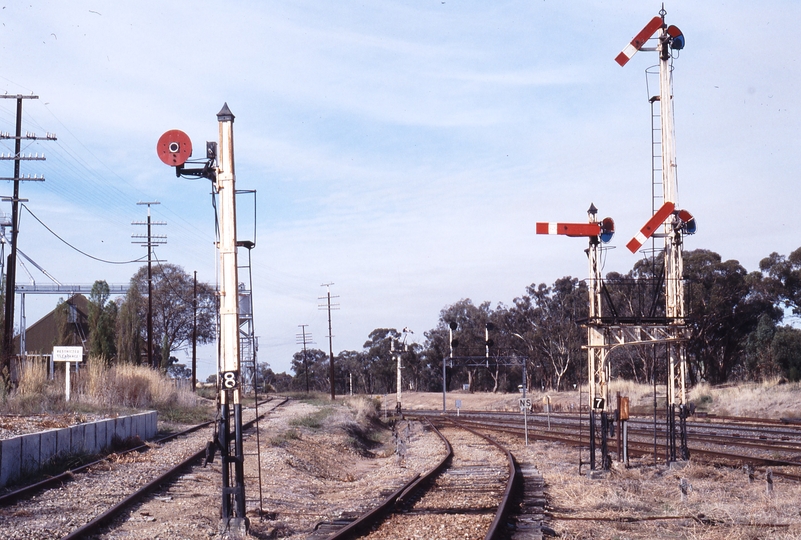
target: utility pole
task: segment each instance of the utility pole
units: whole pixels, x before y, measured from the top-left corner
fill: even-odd
[[[330,387],[331,401],[335,400],[335,378],[334,361],[332,341],[333,335],[332,330],[331,313],[332,309],[339,309],[339,305],[330,303],[332,298],[338,298],[338,296],[331,296],[330,286],[334,284],[333,282],[321,284],[321,286],[327,288],[327,297],[319,297],[318,299],[327,299],[327,304],[318,305],[320,309],[325,309],[327,305],[328,317],[328,323],[329,333],[327,337],[329,338],[329,348],[330,368],[329,372],[330,382]]]
[[[151,202],[137,202],[137,205],[147,205],[148,208],[147,221],[143,222],[132,222],[132,225],[147,225],[147,235],[131,235],[135,239],[139,239],[131,242],[146,246],[148,251],[148,271],[147,275],[148,289],[147,335],[147,362],[150,367],[154,369],[158,366],[153,356],[153,351],[152,306],[152,260],[153,246],[166,244],[166,235],[152,235],[151,225],[167,225],[164,221],[154,222],[151,221],[151,205],[161,204],[155,200]],[[146,241],[140,240],[146,238]]]
[[[194,271],[193,286],[193,319],[192,342],[192,377],[191,381],[192,387],[192,391],[196,393],[197,377],[197,370],[196,366],[197,354],[197,271]]]
[[[18,208],[19,202],[24,202],[19,196],[19,181],[44,181],[44,176],[20,177],[20,162],[26,160],[44,160],[45,156],[34,155],[22,156],[21,151],[21,140],[56,140],[56,135],[47,132],[44,138],[31,133],[22,134],[22,105],[24,99],[39,99],[34,95],[0,95],[0,98],[16,99],[16,127],[14,137],[6,132],[0,134],[0,139],[15,139],[14,155],[2,155],[1,160],[14,160],[14,176],[10,178],[0,178],[2,180],[14,182],[13,197],[9,198],[5,197],[1,200],[12,202],[11,231],[11,246],[6,273],[6,289],[4,329],[2,359],[2,367],[5,377],[11,377],[11,358],[13,354],[13,335],[14,325],[16,260],[19,217]]]
[[[307,356],[307,352],[306,345],[311,342],[312,337],[311,333],[306,334],[305,328],[309,325],[305,324],[298,325],[302,330],[301,334],[297,334],[296,338],[301,341],[296,342],[303,345],[303,362],[304,366],[305,378],[306,393],[308,394],[310,391],[309,378]],[[310,340],[307,342],[307,338]]]

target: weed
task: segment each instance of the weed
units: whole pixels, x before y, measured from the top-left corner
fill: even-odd
[[[34,472],[25,474],[21,476],[14,481],[14,485],[30,485],[63,473],[99,459],[99,455],[84,453],[72,453],[68,454],[60,454],[41,464],[40,468]]]
[[[290,441],[295,440],[300,440],[300,435],[297,430],[291,429],[280,433],[269,440],[270,444],[273,446],[283,447],[287,445]]]
[[[164,408],[159,411],[159,415],[160,419],[169,422],[181,424],[197,424],[214,419],[214,412],[210,405],[199,404],[199,406],[190,407],[184,406],[177,406]]]
[[[289,422],[291,426],[304,427],[311,429],[318,429],[322,426],[324,421],[333,411],[329,408],[325,408],[304,416],[294,418]]]

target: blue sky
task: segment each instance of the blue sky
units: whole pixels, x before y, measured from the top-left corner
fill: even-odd
[[[0,9],[3,60],[0,82],[5,92],[40,95],[25,103],[24,130],[57,133],[59,141],[30,143],[24,152],[45,152],[48,161],[24,163],[22,173],[46,175],[46,183],[25,183],[20,192],[33,212],[70,243],[99,258],[122,261],[142,256],[145,249],[130,242],[146,212],[137,202],[157,200],[153,219],[166,221],[167,245],[157,248],[157,256],[214,283],[213,216],[207,182],[178,179],[155,155],[156,140],[167,129],[182,129],[192,138],[198,156],[206,140],[217,140],[216,114],[226,101],[235,116],[237,187],[258,190],[257,247],[253,250],[255,316],[260,358],[278,371],[288,370],[299,324],[307,324],[320,348],[327,348],[326,314],[317,307],[329,281],[341,309],[333,313],[334,351],[360,349],[370,331],[379,327],[411,328],[420,342],[442,308],[462,298],[508,304],[530,284],[587,274],[584,240],[534,235],[535,221],[584,221],[590,202],[616,221],[616,232],[604,271],[627,271],[637,259],[623,247],[650,213],[650,115],[645,69],[657,62],[655,53],[640,52],[622,69],[613,59],[661,7],[660,1],[539,1],[187,2],[30,1]],[[688,44],[674,63],[675,117],[680,206],[694,213],[700,228],[685,247],[711,249],[753,271],[771,251],[786,254],[799,247],[801,108],[798,101],[801,67],[792,43],[801,7],[795,0],[678,2],[666,2],[667,22],[682,28]],[[19,247],[63,283],[127,282],[137,266],[100,264],[71,250],[23,213]],[[29,322],[53,308],[56,297],[27,298]],[[0,100],[0,131],[13,131],[14,100]],[[213,350],[203,350],[201,373],[214,372]],[[37,283],[48,279],[32,270]]]

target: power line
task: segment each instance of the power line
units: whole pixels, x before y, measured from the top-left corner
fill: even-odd
[[[23,208],[47,230],[60,241],[77,252],[87,257],[100,262],[108,264],[128,264],[140,262],[146,257],[144,256],[134,260],[126,261],[111,261],[99,258],[89,254],[72,245],[61,237],[49,227],[28,208],[27,205],[23,204]]]

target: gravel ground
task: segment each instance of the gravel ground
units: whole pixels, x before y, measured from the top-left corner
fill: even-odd
[[[684,468],[669,469],[636,462],[630,469],[619,468],[593,479],[578,474],[578,451],[558,444],[533,440],[527,448],[520,439],[510,440],[510,449],[520,458],[537,465],[546,481],[551,526],[565,539],[615,538],[634,539],[678,538],[712,540],[801,539],[800,484],[775,477],[773,493],[767,493],[763,470],[752,484],[742,470],[690,464]],[[252,538],[308,538],[318,523],[357,515],[417,474],[434,466],[445,453],[438,437],[418,424],[399,424],[399,446],[390,431],[367,419],[356,400],[338,399],[334,405],[324,399],[313,403],[290,401],[261,423],[263,501],[248,501]],[[44,493],[18,506],[0,508],[0,537],[12,539],[60,538],[71,523],[78,524],[102,510],[102,500],[121,496],[127,486],[152,474],[202,446],[212,435],[206,430],[180,442],[187,450],[169,444],[134,459],[109,463],[103,476],[81,479]],[[220,538],[220,460],[205,468],[195,467],[174,484],[140,504],[100,538],[158,540]],[[683,478],[691,486],[683,500],[678,487]],[[258,497],[254,485],[248,478],[247,497]],[[448,538],[429,528],[426,538]],[[395,452],[398,446],[407,448],[403,460]],[[253,451],[252,437],[246,444],[246,453]]]
[[[462,429],[446,427],[439,429],[451,443],[454,453],[451,466],[436,479],[433,486],[406,513],[394,514],[370,534],[363,538],[371,540],[394,540],[400,538],[438,540],[458,539],[473,540],[483,539],[493,520],[508,479],[508,465],[505,454],[479,437]]]
[[[339,401],[335,404],[323,402],[313,404],[292,401],[276,410],[260,423],[263,499],[260,513],[255,468],[248,465],[255,448],[255,437],[250,437],[245,443],[248,514],[251,523],[249,533],[252,538],[308,538],[318,523],[357,515],[378,503],[385,495],[401,486],[415,475],[436,465],[444,455],[444,447],[437,436],[415,423],[401,423],[397,432],[406,450],[402,459],[395,451],[397,446],[392,432],[359,415],[359,410]],[[135,507],[123,518],[117,520],[109,531],[98,537],[104,539],[148,540],[225,538],[220,532],[220,498],[221,474],[218,460],[205,468],[195,467],[178,481]]]
[[[0,416],[0,439],[6,439],[21,435],[52,429],[69,427],[73,425],[90,422],[103,419],[109,417],[99,414],[50,414],[28,415],[4,414]]]
[[[40,540],[60,538],[93,519],[108,507],[138,487],[146,483],[198,450],[210,436],[205,430],[151,449],[147,452],[130,454],[111,459],[96,466],[85,473],[76,474],[71,481],[56,488],[47,490],[17,504],[0,508],[0,529],[4,538],[11,540]]]
[[[403,422],[398,425],[400,446],[405,448],[402,458],[396,452],[396,446],[391,431],[380,428],[374,441],[364,431],[378,426],[356,422],[352,410],[342,407],[331,409],[327,403],[323,410],[332,410],[318,429],[298,426],[296,422],[319,410],[316,406],[302,403],[291,403],[281,414],[271,418],[263,430],[271,435],[271,445],[262,451],[262,465],[266,472],[264,508],[272,519],[252,521],[251,532],[287,538],[305,538],[312,533],[318,523],[356,516],[377,505],[385,496],[399,488],[417,474],[433,468],[445,456],[445,449],[437,435],[423,428],[420,424]]]

